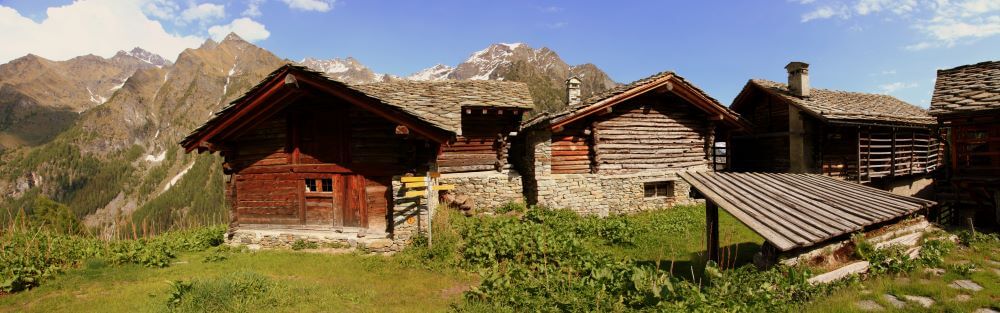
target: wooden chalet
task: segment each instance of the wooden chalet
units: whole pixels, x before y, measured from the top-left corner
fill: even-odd
[[[506,159],[505,136],[517,130],[521,114],[533,105],[526,85],[520,83],[487,81],[395,82],[353,86],[338,82],[300,66],[286,65],[277,69],[242,97],[234,101],[180,143],[187,151],[220,152],[224,159],[228,198],[232,211],[231,240],[264,245],[287,245],[297,239],[314,238],[355,243],[361,238],[381,251],[397,249],[426,222],[426,207],[436,201],[436,195],[424,200],[408,195],[399,180],[404,176],[428,177],[426,183],[434,184],[432,173],[502,168]]]
[[[967,210],[966,218],[974,217],[978,224],[1000,226],[1000,61],[991,61],[944,70],[939,70],[931,103],[930,114],[936,116],[945,138],[948,152],[946,178],[950,192],[941,193],[951,202],[974,210]]]
[[[814,173],[867,184],[911,196],[931,185],[927,175],[939,165],[937,136],[931,131],[936,121],[926,111],[888,95],[884,95],[810,88],[808,74],[808,64],[793,61],[786,68],[789,74],[788,84],[758,79],[750,79],[730,107],[754,125],[750,134],[734,136],[729,148],[732,171]]]
[[[537,115],[523,125],[526,156],[520,170],[525,176],[525,189],[528,202],[559,208],[569,208],[581,213],[602,215],[658,208],[688,201],[688,185],[679,180],[676,174],[680,171],[711,168],[716,141],[725,141],[731,131],[749,127],[739,116],[674,72],[662,72],[596,95],[584,101],[579,101],[578,79],[567,80],[567,98],[571,101],[564,111]]]

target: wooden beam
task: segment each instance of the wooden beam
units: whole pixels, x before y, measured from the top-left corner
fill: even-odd
[[[250,103],[238,111],[226,117],[224,121],[209,128],[195,140],[189,143],[189,145],[185,147],[186,152],[190,152],[199,146],[199,144],[206,141],[214,136],[221,131],[227,128],[233,123],[240,119],[258,105],[272,95],[278,92],[284,85],[283,83],[278,83],[279,79],[274,81],[267,83],[260,93],[244,101],[250,101]]]
[[[706,200],[706,236],[707,248],[706,253],[707,259],[713,261],[717,264],[721,264],[719,256],[719,212],[717,204],[710,200]]]

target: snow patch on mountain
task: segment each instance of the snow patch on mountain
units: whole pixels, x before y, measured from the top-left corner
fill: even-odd
[[[352,57],[348,57],[343,59],[337,58],[323,60],[311,58],[306,58],[298,63],[313,70],[321,72],[330,78],[336,80],[349,83],[369,83],[380,82],[393,79],[398,77],[384,74],[376,73]]]
[[[182,170],[170,180],[161,192],[165,192],[168,190],[180,180],[195,164],[193,161],[192,163]]]
[[[153,163],[158,163],[164,160],[166,156],[166,151],[164,151],[156,155],[148,154],[144,157],[145,161]]]
[[[449,79],[447,78],[451,75],[455,68],[450,66],[441,64],[438,64],[434,66],[417,72],[410,75],[405,78],[409,80],[422,81],[435,81]]]
[[[145,50],[138,47],[136,47],[130,51],[126,52],[120,52],[144,62],[155,66],[161,68],[166,65],[170,65],[170,62],[162,57],[154,53]]]

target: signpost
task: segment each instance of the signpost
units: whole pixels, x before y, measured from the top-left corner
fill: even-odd
[[[404,198],[417,198],[418,204],[422,203],[428,206],[428,215],[429,215],[427,227],[428,231],[428,247],[432,246],[432,221],[435,209],[431,207],[429,199],[434,196],[434,191],[448,190],[452,190],[456,187],[453,185],[433,185],[437,181],[433,178],[441,177],[439,172],[428,172],[426,177],[401,177],[400,181],[405,189]]]

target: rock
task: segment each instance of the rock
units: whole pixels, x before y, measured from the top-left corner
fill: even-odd
[[[972,313],[1000,313],[1000,311],[994,310],[990,308],[981,308],[976,310]]]
[[[883,307],[876,302],[872,300],[862,300],[855,303],[855,304],[860,310],[865,311],[879,311],[883,310]]]
[[[245,246],[247,247],[247,249],[251,251],[257,251],[261,249],[262,247],[262,245],[258,244],[249,244]]]
[[[925,308],[929,308],[935,304],[934,300],[928,297],[918,296],[905,295],[902,297],[906,300],[910,302],[914,302],[920,305]]]
[[[971,299],[971,295],[964,294],[960,294],[955,297],[955,301],[960,302],[965,302],[970,300]]]
[[[936,268],[927,268],[922,272],[929,274],[935,275],[936,276],[940,276],[944,274],[945,272],[945,270],[944,269]]]
[[[905,307],[906,303],[900,300],[896,297],[892,295],[888,294],[883,294],[883,300],[889,303],[896,308],[901,308]]]
[[[983,287],[976,283],[970,280],[957,280],[953,282],[948,286],[957,289],[963,289],[973,291],[979,291],[983,289]]]
[[[865,261],[861,261],[846,265],[838,269],[812,277],[808,281],[813,284],[820,283],[828,283],[853,274],[862,273],[868,270],[869,266],[869,262]]]
[[[386,239],[377,239],[368,243],[366,246],[369,249],[383,249],[388,247],[392,245],[392,240]]]

